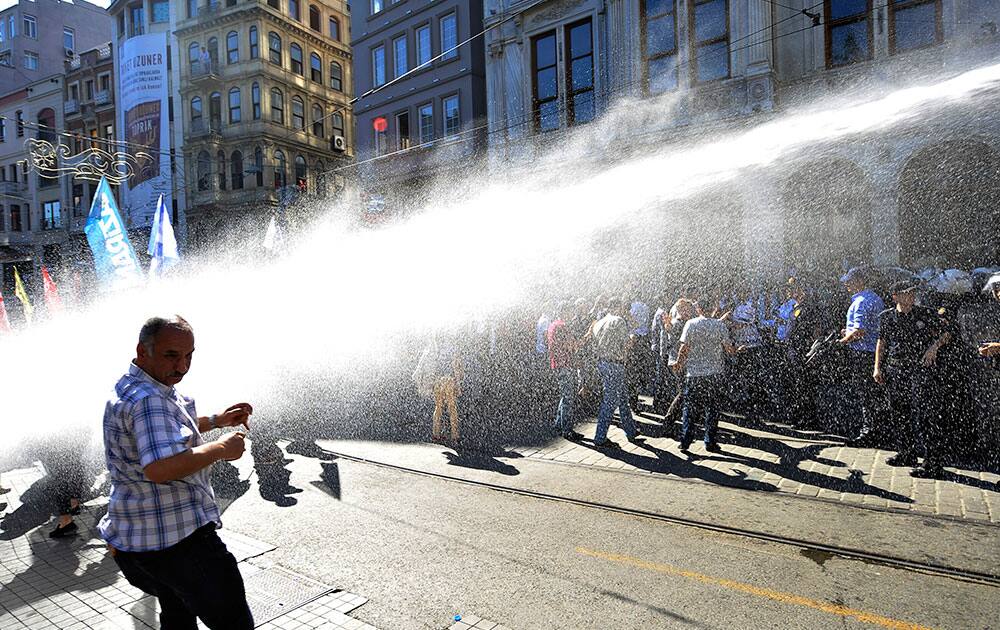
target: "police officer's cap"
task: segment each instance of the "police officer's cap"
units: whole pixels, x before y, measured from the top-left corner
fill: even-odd
[[[896,295],[911,292],[917,290],[919,287],[919,281],[915,280],[901,280],[891,284],[891,294]]]

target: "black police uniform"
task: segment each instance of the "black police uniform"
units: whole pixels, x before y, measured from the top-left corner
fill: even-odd
[[[941,336],[943,328],[937,313],[925,307],[915,306],[906,314],[894,308],[882,312],[879,317],[881,340],[884,344],[882,370],[888,390],[893,427],[901,437],[902,447],[898,456],[891,463],[898,465],[916,465],[918,455],[924,455],[926,469],[940,469],[940,461],[938,447],[941,443],[940,426],[940,399],[933,372],[935,367],[923,367],[923,357],[930,346]]]
[[[786,369],[784,375],[784,404],[788,420],[800,425],[807,426],[817,425],[815,397],[815,381],[812,374],[806,367],[807,355],[813,343],[822,333],[823,322],[815,305],[808,303],[797,304],[793,311],[786,343],[788,348]]]

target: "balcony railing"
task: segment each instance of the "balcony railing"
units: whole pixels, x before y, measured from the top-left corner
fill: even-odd
[[[214,61],[199,61],[192,62],[190,67],[191,81],[195,82],[208,79],[217,79],[219,75],[218,64]]]
[[[205,5],[200,6],[198,10],[198,17],[207,17],[213,15],[217,13],[221,10],[221,3],[217,2],[211,2]]]
[[[19,182],[3,181],[0,184],[0,194],[7,196],[18,196],[21,192],[21,186]]]
[[[94,97],[94,102],[96,106],[102,106],[107,105],[111,103],[111,97],[109,88],[95,92]]]
[[[80,102],[76,99],[69,99],[64,102],[64,114],[69,115],[78,113],[80,110]]]
[[[212,135],[221,135],[221,121],[213,120],[200,119],[198,120],[192,121],[189,135],[193,138]]]

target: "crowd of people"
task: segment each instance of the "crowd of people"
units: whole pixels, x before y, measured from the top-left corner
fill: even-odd
[[[913,274],[898,274],[892,280],[874,270],[854,268],[842,276],[836,289],[790,277],[779,296],[686,287],[659,295],[652,304],[638,298],[601,296],[592,302],[580,298],[547,306],[536,322],[533,365],[534,393],[556,400],[553,428],[566,439],[589,442],[601,450],[619,447],[607,434],[616,417],[629,441],[642,440],[635,413],[670,427],[679,423],[675,436],[682,451],[689,452],[696,425],[701,426],[705,450],[718,452],[717,429],[721,413],[843,436],[847,445],[888,447],[899,452],[888,463],[912,468],[913,476],[940,477],[951,456],[974,456],[992,453],[996,436],[994,416],[1000,385],[994,357],[1000,356],[1000,274],[982,278],[977,291],[944,291]],[[463,381],[461,350],[448,343],[439,348],[432,342],[421,362],[436,365],[423,380],[435,399],[434,440],[443,441],[439,419],[447,406],[452,418],[451,441],[459,442],[459,424],[455,396]],[[586,438],[574,430],[586,414],[597,414],[595,435]],[[506,379],[493,379],[495,387],[508,387]]]

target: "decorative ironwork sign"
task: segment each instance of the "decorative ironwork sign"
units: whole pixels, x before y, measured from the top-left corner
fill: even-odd
[[[103,175],[112,184],[121,184],[133,176],[145,174],[158,168],[158,161],[148,152],[109,151],[92,146],[75,155],[67,144],[54,144],[46,140],[38,139],[28,139],[25,143],[29,157],[29,169],[34,171],[45,177],[57,178],[62,175],[68,175],[78,179],[93,181],[99,181]]]

